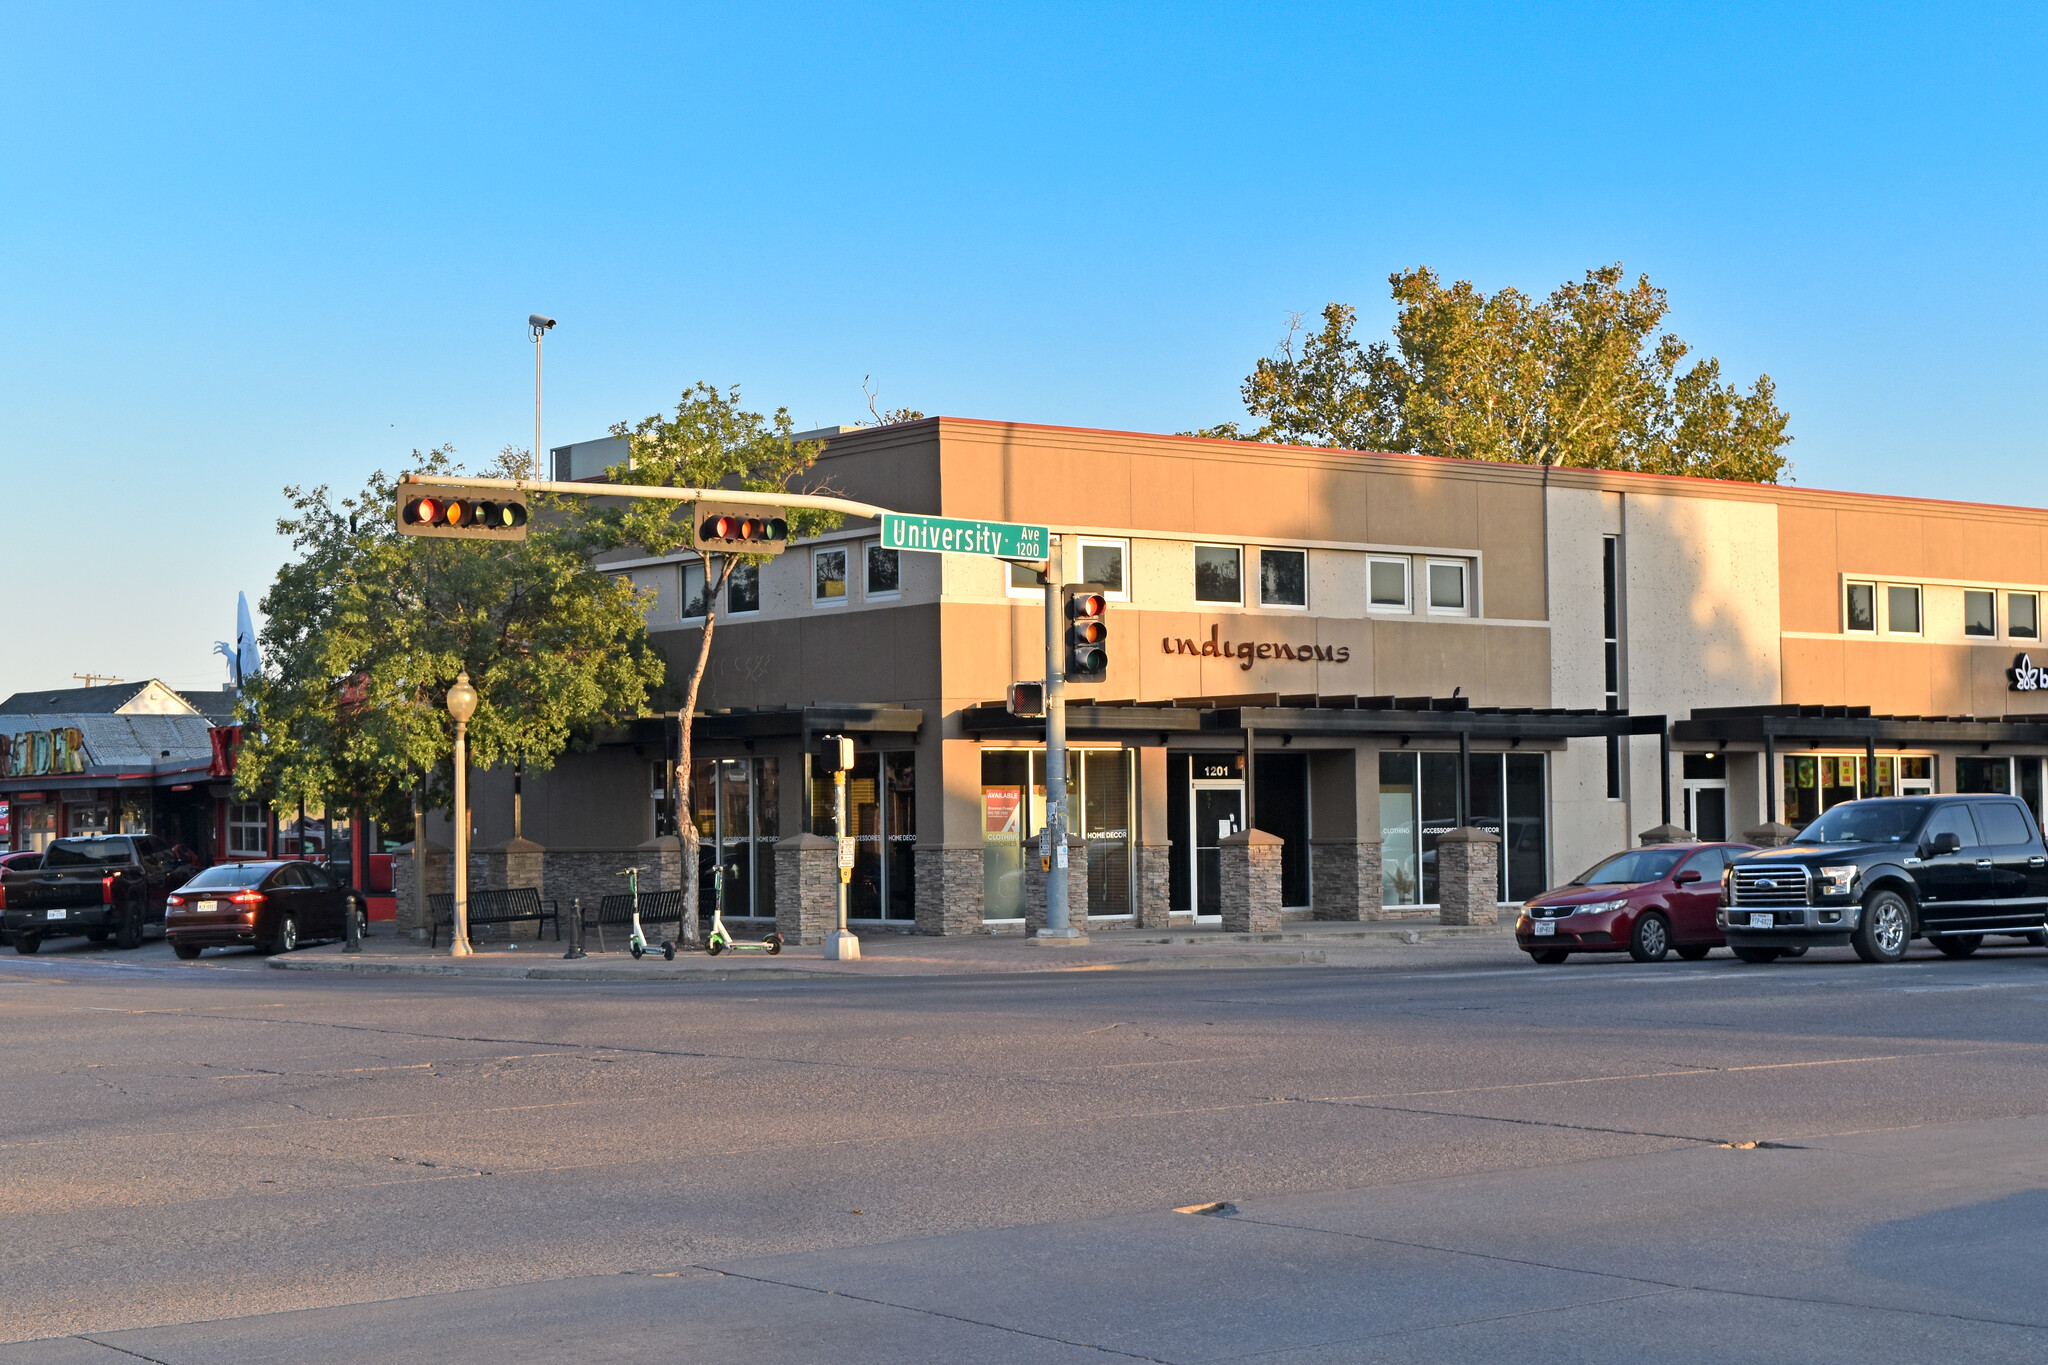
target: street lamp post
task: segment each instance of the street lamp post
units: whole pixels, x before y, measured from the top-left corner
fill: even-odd
[[[531,477],[539,479],[539,454],[541,447],[541,425],[542,361],[543,341],[545,332],[556,325],[556,321],[534,312],[528,319],[531,336],[536,348],[535,421],[534,441],[531,456]]]
[[[467,905],[468,874],[467,863],[469,837],[466,781],[466,727],[478,704],[477,694],[463,671],[447,694],[446,705],[455,722],[453,801],[454,826],[451,956],[467,956],[473,953],[468,934]]]

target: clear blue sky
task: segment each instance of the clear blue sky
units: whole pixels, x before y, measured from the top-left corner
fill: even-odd
[[[2042,478],[2044,21],[2033,7],[1136,5],[1122,6],[58,6],[0,8],[0,288],[0,488],[8,580],[0,694],[90,671],[215,686],[239,588],[258,600],[285,551],[272,530],[287,482],[357,488],[367,472],[444,441],[473,461],[531,439],[530,310],[551,313],[545,442],[561,444],[668,405],[688,381],[742,382],[748,398],[814,425],[864,417],[863,375],[874,375],[883,403],[964,416],[1169,431],[1240,415],[1236,386],[1294,313],[1350,300],[1368,338],[1387,329],[1386,274],[1422,262],[1448,277],[1539,292],[1615,259],[1670,289],[1674,329],[1744,382],[1768,371],[1792,417],[1796,480],[1814,486],[2048,504]]]

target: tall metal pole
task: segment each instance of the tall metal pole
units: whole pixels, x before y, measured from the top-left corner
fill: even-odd
[[[1086,936],[1071,926],[1068,908],[1068,845],[1067,762],[1064,659],[1062,650],[1061,589],[1064,584],[1063,536],[1051,535],[1046,566],[1044,612],[1046,660],[1045,694],[1047,803],[1046,830],[1048,860],[1046,870],[1047,912],[1045,925],[1038,937],[1049,941],[1084,942]]]
[[[847,780],[845,768],[841,767],[834,775],[835,817],[835,842],[841,846],[848,837],[847,824]],[[850,885],[850,869],[840,868],[837,929],[842,935],[848,931]]]
[[[454,772],[453,812],[455,828],[453,859],[453,905],[451,939],[451,956],[466,956],[472,953],[468,932],[467,907],[468,874],[467,859],[469,841],[466,778],[466,719],[457,719],[453,756]]]
[[[544,344],[544,329],[535,328],[534,335],[536,366],[534,435],[530,473],[537,479],[540,471],[539,454],[541,448],[542,408],[542,363]]]

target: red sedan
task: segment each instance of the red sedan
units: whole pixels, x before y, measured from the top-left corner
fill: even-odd
[[[1515,925],[1517,944],[1540,964],[1562,964],[1574,953],[1626,951],[1637,962],[1658,962],[1674,949],[1685,960],[1698,960],[1725,942],[1716,924],[1722,871],[1729,859],[1755,847],[1747,844],[1668,844],[1635,849],[1610,857],[1563,886],[1529,899]]]

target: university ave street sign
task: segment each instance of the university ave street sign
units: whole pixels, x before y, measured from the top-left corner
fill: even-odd
[[[1044,560],[1048,557],[1049,529],[1043,526],[887,513],[881,517],[880,536],[882,546],[888,549],[981,555],[1016,560]]]

